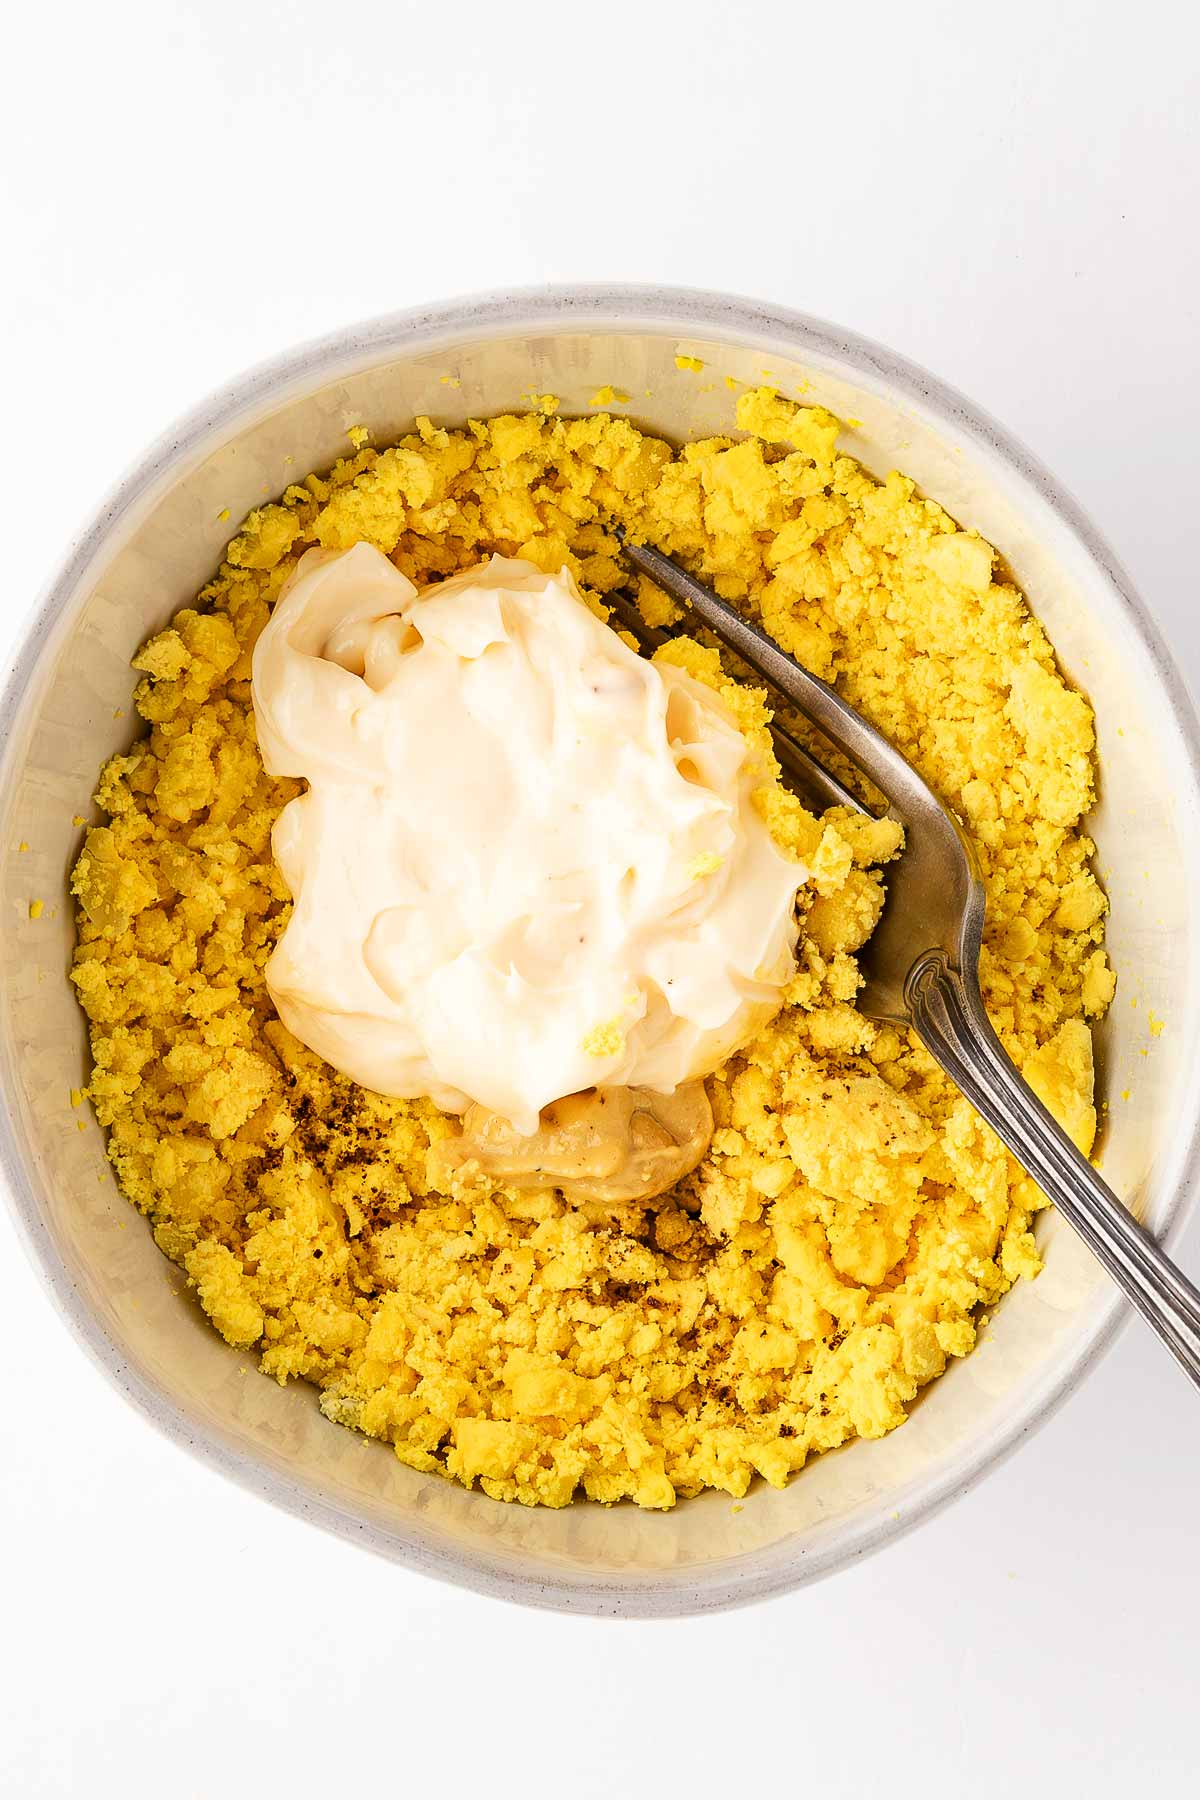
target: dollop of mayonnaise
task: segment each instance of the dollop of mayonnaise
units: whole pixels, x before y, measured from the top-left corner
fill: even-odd
[[[567,570],[551,577],[525,561],[497,557],[420,594],[381,553],[362,543],[344,552],[307,551],[283,591],[253,654],[253,695],[260,749],[269,774],[304,778],[309,790],[286,806],[274,826],[273,853],[294,898],[294,912],[265,969],[268,988],[284,1025],[315,1052],[362,1086],[396,1097],[427,1096],[448,1112],[479,1103],[531,1134],[543,1106],[590,1087],[636,1085],[665,1093],[713,1069],[773,1015],[793,966],[796,892],[808,872],[777,848],[751,797],[764,776],[719,697],[678,667],[641,658],[587,608]]]

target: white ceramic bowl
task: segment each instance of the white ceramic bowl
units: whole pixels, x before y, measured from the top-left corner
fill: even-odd
[[[724,375],[817,400],[852,421],[845,446],[877,474],[897,465],[1002,551],[1051,635],[1067,671],[1097,707],[1104,796],[1092,822],[1112,906],[1108,940],[1121,988],[1101,1038],[1102,1094],[1113,1099],[1104,1149],[1105,1175],[1161,1234],[1180,1225],[1196,1163],[1200,1036],[1200,790],[1196,724],[1179,678],[1146,613],[1092,525],[1023,449],[961,397],[885,349],[806,317],[701,292],[591,287],[474,298],[380,319],[294,352],[232,384],[164,437],[110,498],[77,544],[30,623],[0,707],[3,978],[0,993],[0,1151],[18,1219],[49,1285],[81,1341],[137,1407],[175,1440],[279,1505],[403,1563],[490,1594],[583,1613],[667,1616],[748,1602],[814,1579],[887,1542],[972,1484],[1055,1406],[1110,1341],[1123,1310],[1112,1288],[1057,1217],[1041,1218],[1046,1272],[1006,1297],[981,1349],[927,1389],[900,1432],[819,1458],[782,1493],[757,1485],[736,1512],[727,1497],[708,1493],[663,1516],[580,1504],[558,1513],[507,1506],[402,1467],[386,1448],[324,1421],[311,1388],[246,1376],[246,1360],[219,1340],[107,1175],[95,1122],[81,1134],[67,1094],[86,1077],[84,1024],[65,977],[73,939],[66,885],[99,763],[131,738],[129,657],[212,573],[233,518],[345,450],[347,427],[364,423],[383,444],[425,412],[448,424],[521,407],[531,394],[555,393],[565,412],[582,412],[604,383],[629,393],[629,416],[676,441],[730,427],[733,406]],[[1148,1037],[1148,1009],[1169,1017],[1169,1033]],[[704,359],[702,375],[676,369],[679,353]],[[45,897],[45,915],[28,919],[31,896]]]

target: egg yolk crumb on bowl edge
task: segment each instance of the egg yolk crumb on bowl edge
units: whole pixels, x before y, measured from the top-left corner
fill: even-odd
[[[262,973],[290,900],[270,854],[271,825],[300,784],[264,774],[250,704],[251,648],[304,549],[373,543],[418,585],[441,579],[496,552],[574,574],[593,608],[628,578],[610,530],[615,520],[686,562],[896,742],[971,828],[985,872],[988,909],[981,977],[991,1019],[1025,1075],[1083,1151],[1095,1138],[1091,1029],[1115,987],[1102,945],[1105,905],[1080,821],[1093,801],[1093,715],[1057,671],[1050,643],[989,548],[896,472],[880,483],[837,449],[838,421],[761,389],[742,394],[736,422],[747,435],[673,447],[614,417],[507,416],[447,432],[425,419],[395,447],[357,452],[250,514],[211,584],[134,658],[147,736],[104,768],[96,798],[110,822],[90,830],[74,876],[80,940],[72,977],[92,1028],[92,1097],[120,1183],[229,1343],[256,1351],[267,1374],[316,1382],[326,1416],[391,1443],[401,1461],[527,1504],[566,1505],[576,1494],[661,1508],[710,1486],[740,1497],[756,1473],[780,1486],[815,1452],[895,1428],[920,1387],[973,1347],[977,1312],[1040,1266],[1029,1223],[1044,1199],[915,1041],[858,1013],[855,956],[876,922],[899,829],[840,809],[816,819],[773,781],[761,793],[774,832],[813,870],[812,898],[784,1010],[707,1083],[717,1127],[707,1157],[674,1191],[635,1208],[566,1203],[555,1190],[509,1191],[466,1170],[432,1192],[427,1154],[453,1125],[427,1101],[389,1100],[353,1085],[301,1046],[273,1016]],[[769,760],[765,695],[726,673],[715,650],[685,637],[663,652],[720,690],[753,745]],[[673,603],[643,578],[637,596],[649,624],[675,621]]]

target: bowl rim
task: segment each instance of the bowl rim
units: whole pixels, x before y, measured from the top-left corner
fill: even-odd
[[[210,394],[159,437],[108,493],[19,627],[9,673],[0,696],[0,788],[23,702],[47,644],[78,590],[134,510],[181,464],[216,446],[268,401],[339,378],[402,348],[431,352],[501,334],[640,330],[718,337],[792,356],[828,357],[879,381],[1002,462],[1038,496],[1110,589],[1148,657],[1185,755],[1194,796],[1200,797],[1200,724],[1184,678],[1128,575],[1082,507],[1015,436],[954,388],[918,365],[866,336],[798,311],[719,292],[651,284],[583,283],[493,290],[384,314],[319,336],[253,366]],[[24,1246],[74,1335],[114,1386],[167,1438],[258,1496],[415,1570],[486,1595],[553,1610],[637,1618],[686,1616],[754,1603],[825,1577],[907,1533],[974,1486],[1056,1411],[1110,1347],[1132,1311],[1115,1286],[1060,1367],[1030,1388],[1000,1429],[970,1444],[916,1491],[901,1515],[853,1520],[817,1550],[777,1550],[764,1568],[739,1574],[736,1560],[726,1559],[711,1569],[631,1578],[520,1572],[511,1562],[473,1549],[424,1547],[326,1502],[199,1428],[180,1404],[133,1367],[76,1289],[39,1210],[19,1146],[13,1111],[6,1095],[0,1109],[0,1175]],[[1200,1158],[1200,1108],[1195,1108],[1158,1229],[1162,1242],[1174,1241],[1193,1205]]]

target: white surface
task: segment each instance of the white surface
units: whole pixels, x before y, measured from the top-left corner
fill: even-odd
[[[12,70],[0,143],[11,194],[4,238],[24,249],[0,301],[7,365],[5,638],[101,489],[169,418],[239,366],[344,320],[478,286],[606,276],[719,286],[802,307],[878,336],[957,383],[1027,439],[1100,520],[1200,688],[1193,558],[1200,155],[1193,126],[1200,48],[1194,16],[1177,5],[866,5],[850,9],[608,6],[577,21],[573,8],[209,3],[182,16],[127,2],[24,12],[6,40]],[[93,1372],[58,1323],[2,1223],[6,1451],[0,1483],[6,1629],[0,1649],[1,1790],[18,1796],[311,1796],[387,1785],[504,1796],[649,1794],[694,1784],[939,1796],[968,1783],[973,1796],[1194,1792],[1200,1771],[1195,1705],[1200,1409],[1181,1378],[1137,1327],[1043,1434],[957,1507],[859,1570],[763,1609],[670,1625],[610,1624],[521,1613],[423,1582],[273,1513],[159,1442]],[[1181,1254],[1200,1269],[1200,1225]]]

